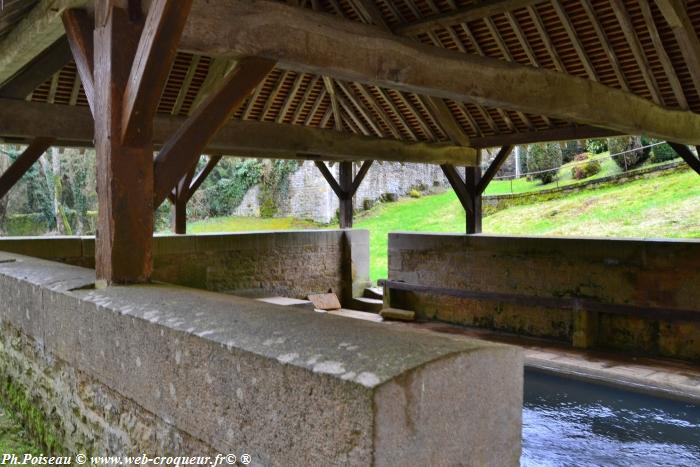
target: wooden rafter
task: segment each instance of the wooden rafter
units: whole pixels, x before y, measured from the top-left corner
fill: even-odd
[[[655,0],[665,19],[671,28],[688,67],[697,93],[700,94],[700,40],[697,35],[688,14],[687,9],[682,0]]]
[[[395,28],[395,32],[405,35],[417,35],[428,31],[461,23],[465,23],[486,17],[492,16],[542,2],[544,0],[486,0],[461,8],[455,11],[441,14],[430,17]]]
[[[207,2],[206,13],[202,7],[193,6],[194,25],[203,15],[209,21],[211,32],[204,38],[188,24],[183,35],[183,49],[201,53],[218,53],[232,57],[250,55],[279,60],[286,68],[381,86],[405,92],[434,96],[537,115],[546,115],[570,122],[598,126],[624,133],[645,133],[654,137],[691,144],[700,143],[700,115],[691,112],[670,110],[633,94],[565,74],[437,48],[381,32],[375,27],[269,1],[220,0]]]
[[[688,103],[683,91],[682,86],[674,69],[670,59],[665,49],[656,26],[649,2],[649,0],[637,0],[641,9],[644,20],[652,40],[652,43],[673,91],[675,99],[678,103],[680,108],[684,109],[688,109]]]
[[[632,22],[623,0],[610,0],[611,5],[625,37],[639,67],[645,82],[654,102],[658,104],[662,104],[661,94],[657,82],[651,72],[651,68],[633,26]]]
[[[194,55],[191,60],[189,67],[179,91],[171,112],[172,115],[178,115],[180,112],[187,96],[190,87],[198,68],[201,57],[198,55]]]
[[[590,80],[595,81],[599,81],[597,73],[589,58],[567,13],[564,8],[563,4],[558,0],[552,0],[551,3],[555,10],[560,21],[568,35],[571,42]]]

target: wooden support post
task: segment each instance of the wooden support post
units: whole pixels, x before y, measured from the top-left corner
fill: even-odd
[[[669,144],[674,150],[694,171],[700,175],[700,159],[694,155],[687,145],[674,143],[669,142]],[[700,151],[700,145],[697,149]]]
[[[3,198],[50,146],[54,140],[51,138],[35,138],[25,150],[0,177],[0,198]]]
[[[186,211],[187,207],[187,200],[182,198],[176,197],[172,205],[171,218],[171,226],[173,233],[181,235],[187,233],[186,229],[187,215]]]
[[[483,217],[482,208],[482,195],[485,190],[513,149],[513,145],[505,145],[501,149],[489,167],[486,173],[482,177],[482,170],[479,165],[465,168],[465,179],[462,178],[454,166],[446,164],[441,166],[443,172],[454,190],[464,209],[466,214],[466,234],[476,234],[482,232],[482,221]],[[477,159],[480,160],[480,154]]]
[[[141,120],[138,124],[144,136],[138,144],[125,145],[122,139],[121,127],[123,108],[123,98],[140,35],[141,25],[131,21],[127,10],[106,1],[96,3],[96,25],[94,33],[95,62],[94,67],[94,104],[98,207],[98,215],[96,239],[96,272],[98,284],[102,286],[114,283],[148,282],[152,270],[153,198],[153,166],[152,121]],[[83,37],[86,42],[90,37]]]
[[[482,220],[483,216],[482,211],[482,197],[481,193],[477,191],[481,178],[482,172],[480,167],[465,167],[465,186],[470,195],[470,203],[469,207],[466,211],[466,234],[477,234],[482,232]]]
[[[341,229],[352,228],[353,222],[353,195],[352,191],[353,173],[353,163],[345,161],[339,163],[339,183],[340,187],[343,192],[343,196],[339,198],[339,223]]]
[[[202,169],[200,173],[194,176],[194,168],[183,177],[168,197],[172,204],[171,215],[171,226],[173,233],[180,234],[186,234],[187,213],[186,210],[188,202],[207,177],[218,163],[222,156],[219,155],[210,157],[206,166]]]
[[[339,220],[340,228],[352,228],[353,222],[353,198],[372,164],[372,159],[364,162],[357,174],[353,180],[353,173],[352,162],[340,162],[339,167],[339,181],[336,181],[324,162],[320,161],[314,162],[339,199]]]

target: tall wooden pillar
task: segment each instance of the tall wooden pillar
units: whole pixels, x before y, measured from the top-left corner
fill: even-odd
[[[173,233],[182,235],[187,233],[186,225],[187,221],[187,200],[182,198],[176,198],[172,204],[171,209],[171,226]]]
[[[152,122],[139,121],[139,137],[126,140],[123,136],[122,127],[125,91],[140,36],[141,25],[130,20],[129,12],[110,1],[96,2],[94,41],[95,139],[97,173],[98,215],[96,239],[96,272],[99,284],[144,282],[148,280],[152,271],[153,199],[153,165]]]
[[[481,167],[465,167],[465,186],[470,195],[466,211],[466,234],[476,234],[482,232],[482,194],[478,190],[479,185],[482,177],[482,172]]]
[[[342,191],[343,195],[339,197],[339,224],[341,229],[352,228],[353,224],[353,198],[354,192],[352,188],[353,186],[353,162],[340,162],[339,167],[339,184]]]

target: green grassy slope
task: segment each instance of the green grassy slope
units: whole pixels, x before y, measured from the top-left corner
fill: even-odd
[[[528,235],[619,237],[700,237],[700,177],[693,172],[687,171],[664,176],[596,189],[590,189],[545,202],[508,208],[485,218],[483,227],[484,233]],[[452,190],[443,193],[416,199],[405,199],[395,203],[381,204],[356,218],[355,227],[370,230],[371,275],[373,280],[387,276],[387,234],[392,231],[465,232],[465,215]],[[189,224],[190,232],[200,232],[318,228],[318,224],[288,218],[278,219],[263,219],[227,217]]]

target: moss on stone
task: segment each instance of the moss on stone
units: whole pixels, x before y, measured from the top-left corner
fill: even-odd
[[[1,387],[0,395],[5,405],[12,413],[16,419],[20,421],[31,440],[35,445],[45,449],[45,452],[56,454],[66,452],[56,433],[60,432],[58,425],[58,421],[46,416],[27,394],[23,388],[15,384],[10,378],[6,378],[5,382]]]

